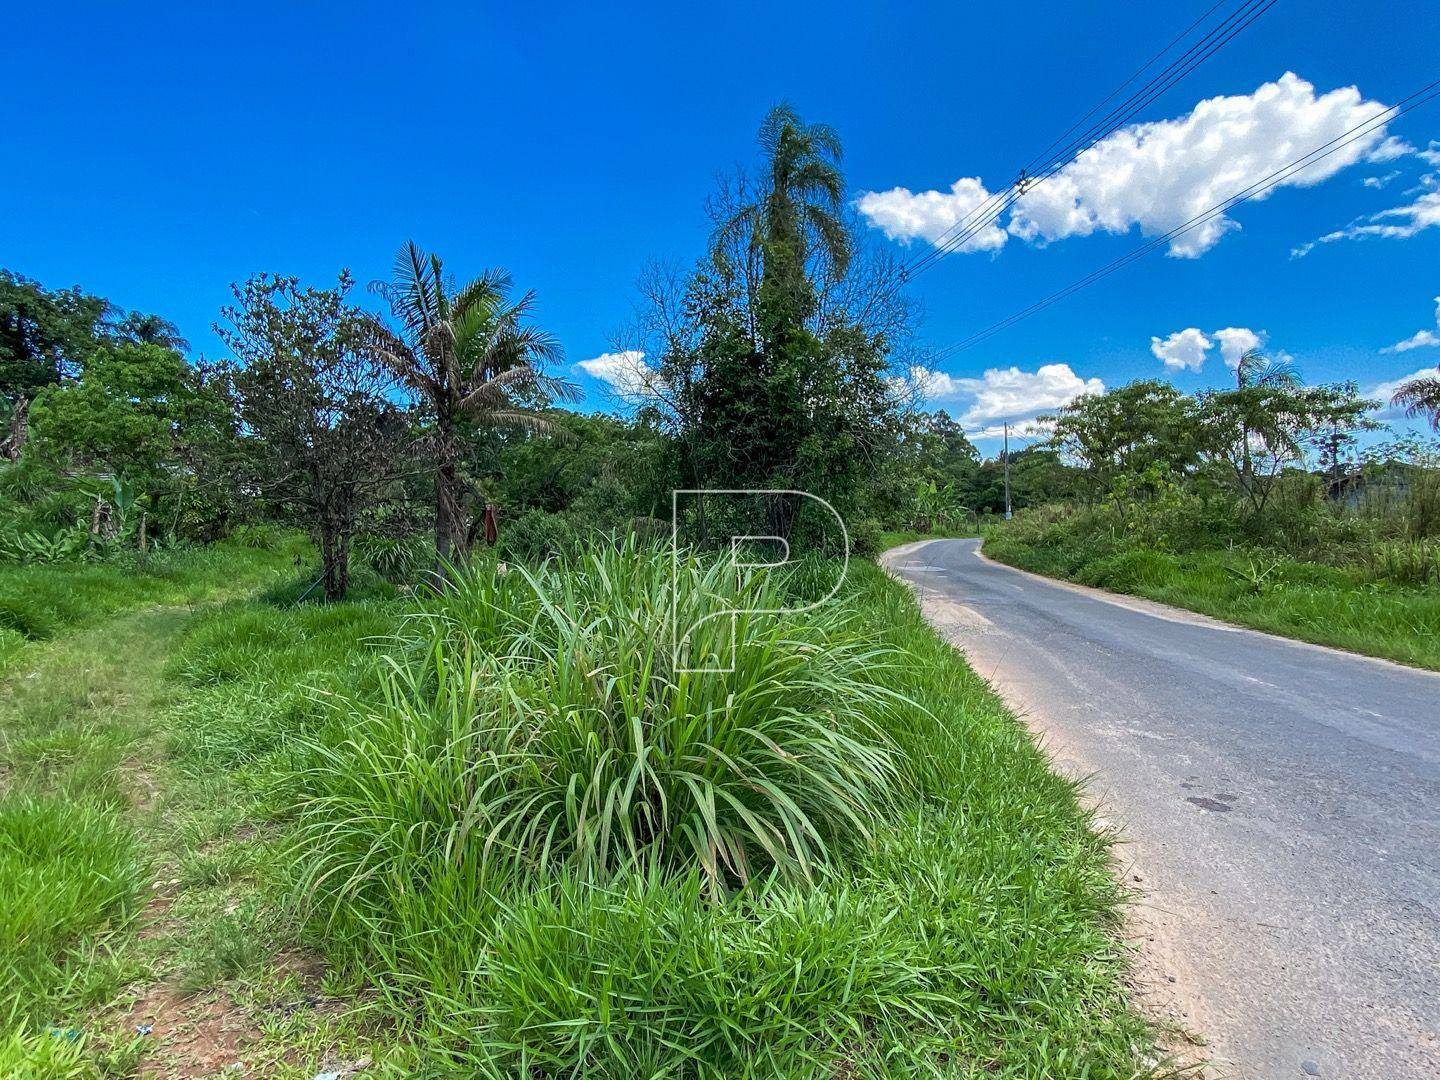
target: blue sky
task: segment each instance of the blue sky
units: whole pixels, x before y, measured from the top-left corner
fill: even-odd
[[[387,274],[392,252],[408,237],[439,251],[460,277],[499,264],[538,294],[543,321],[560,336],[571,364],[606,353],[631,312],[636,274],[653,257],[690,261],[706,242],[702,204],[719,170],[752,160],[754,132],[767,107],[781,99],[840,130],[852,192],[947,192],[962,177],[994,190],[1209,4],[1035,3],[996,9],[953,4],[662,5],[264,5],[75,5],[47,14],[39,4],[12,11],[1,52],[7,77],[0,162],[0,264],[56,286],[78,284],[127,306],[169,315],[206,355],[223,351],[210,329],[231,283],[263,268],[324,281],[347,265],[361,282]],[[1285,188],[1230,215],[1238,226],[1193,259],[1155,255],[942,365],[936,402],[978,428],[1034,410],[1048,393],[1163,374],[1187,390],[1228,380],[1216,329],[1249,329],[1292,356],[1310,381],[1353,377],[1367,388],[1440,362],[1440,344],[1380,351],[1439,327],[1440,229],[1396,212],[1434,195],[1440,100],[1387,131],[1416,150],[1348,164],[1317,186]],[[1187,183],[1226,195],[1226,162],[1298,157],[1324,125],[1370,101],[1389,105],[1439,76],[1440,5],[1407,0],[1379,14],[1371,4],[1285,1],[1144,112],[1140,120],[1184,121],[1202,100],[1225,96],[1243,128],[1248,98],[1291,71],[1301,83],[1291,128],[1260,111],[1241,146],[1206,146],[1204,127],[1161,129],[1180,155],[1161,192],[1144,185],[1118,194],[1105,175],[1080,184],[1078,207],[1127,231],[1080,235],[1051,216],[1028,241],[1017,223],[997,249],[951,256],[911,286],[925,309],[924,339],[944,347],[1129,251],[1166,211],[1145,201],[1184,200]],[[1195,359],[1191,327],[1211,342],[1198,369],[1166,366],[1151,348]],[[607,404],[605,385],[576,370],[593,407]],[[1355,225],[1362,230],[1294,257],[1295,249]],[[1350,86],[1360,91],[1352,102],[1324,96]],[[1364,235],[1374,224],[1413,236]]]

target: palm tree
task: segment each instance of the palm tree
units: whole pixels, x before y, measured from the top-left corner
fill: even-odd
[[[409,241],[397,253],[391,282],[373,282],[369,288],[387,302],[400,329],[393,330],[378,319],[369,320],[366,343],[372,354],[419,394],[433,416],[436,499],[435,542],[440,563],[468,552],[469,538],[461,510],[460,427],[466,422],[483,429],[515,428],[548,432],[553,425],[523,406],[523,400],[550,397],[573,400],[577,392],[573,384],[543,375],[542,366],[562,356],[556,338],[528,322],[535,295],[529,291],[514,302],[508,298],[513,284],[505,270],[490,269],[457,291],[445,277],[441,260]]]
[[[843,277],[852,255],[851,238],[842,215],[844,186],[840,165],[843,154],[838,134],[827,124],[805,124],[792,107],[784,103],[770,109],[757,136],[766,164],[766,177],[757,201],[739,208],[717,231],[717,244],[741,239],[763,255],[762,288],[780,289],[782,298],[793,299],[803,296],[809,259],[817,254],[826,261],[829,274]]]
[[[1280,435],[1273,424],[1267,424],[1268,415],[1266,394],[1243,395],[1246,390],[1293,389],[1302,383],[1300,372],[1288,357],[1270,358],[1257,348],[1251,348],[1242,355],[1236,367],[1237,390],[1241,392],[1240,411],[1241,482],[1247,492],[1252,492],[1254,487],[1254,472],[1251,441],[1254,436],[1274,442]]]
[[[1251,348],[1242,355],[1236,368],[1237,388],[1241,390],[1252,387],[1297,387],[1301,381],[1301,374],[1289,358],[1269,358],[1257,348]]]
[[[1392,396],[1391,404],[1398,407],[1404,407],[1408,416],[1427,418],[1432,430],[1440,431],[1440,377],[1432,376],[1418,376],[1402,383]]]

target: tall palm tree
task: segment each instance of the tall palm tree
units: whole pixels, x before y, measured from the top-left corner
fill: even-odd
[[[370,320],[366,337],[369,351],[419,394],[434,417],[435,430],[431,442],[435,464],[436,505],[435,538],[438,556],[443,562],[468,552],[469,536],[461,509],[460,428],[467,422],[483,429],[512,428],[547,431],[552,425],[524,406],[525,401],[545,397],[573,400],[577,392],[573,384],[544,375],[542,366],[562,356],[555,337],[529,323],[534,292],[510,301],[511,278],[505,271],[491,268],[457,291],[445,276],[441,259],[408,241],[397,254],[390,282],[374,281],[369,288],[387,302],[399,327],[395,331],[378,319]]]
[[[717,242],[744,240],[763,257],[762,288],[781,289],[788,298],[801,295],[812,254],[824,259],[832,276],[844,276],[852,255],[851,238],[843,217],[844,182],[840,167],[843,154],[838,134],[827,124],[806,124],[789,104],[773,106],[760,127],[758,141],[765,160],[765,178],[757,200],[742,207],[719,227]]]
[[[1392,396],[1391,403],[1398,407],[1404,407],[1408,416],[1426,418],[1433,430],[1440,431],[1440,377],[1432,376],[1417,376],[1401,384]]]

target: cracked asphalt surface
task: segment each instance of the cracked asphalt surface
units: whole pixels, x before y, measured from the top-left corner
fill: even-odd
[[[1202,1035],[1217,1075],[1266,1078],[1310,1075],[1388,1080],[1440,1076],[1440,675],[1237,628],[1170,607],[1042,579],[983,559],[977,540],[938,540],[903,546],[884,555],[886,566],[917,589],[927,615],[1036,731],[1063,772],[1089,777],[1088,791],[1123,838],[1117,854],[1138,890],[1142,960],[1185,1025]]]

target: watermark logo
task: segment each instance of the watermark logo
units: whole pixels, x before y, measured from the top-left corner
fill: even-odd
[[[792,616],[813,610],[836,597],[849,571],[850,537],[843,518],[827,500],[797,489],[718,489],[677,489],[672,492],[671,549],[672,554],[669,623],[673,669],[678,673],[734,673],[740,649],[739,630],[741,616]],[[685,595],[684,550],[689,546],[681,541],[688,522],[682,512],[682,498],[694,499],[701,521],[708,512],[710,521],[754,520],[742,512],[725,515],[724,510],[752,509],[758,504],[781,509],[780,519],[792,524],[803,499],[818,505],[834,520],[839,529],[841,557],[834,583],[820,599],[782,606],[725,606],[697,613],[687,601],[696,598]],[[749,571],[774,570],[794,564],[790,539],[783,534],[746,531],[727,534],[730,562],[739,581]],[[716,622],[721,626],[724,644],[714,649],[695,650],[694,646]],[[779,557],[767,559],[756,558],[756,548],[774,546]]]

